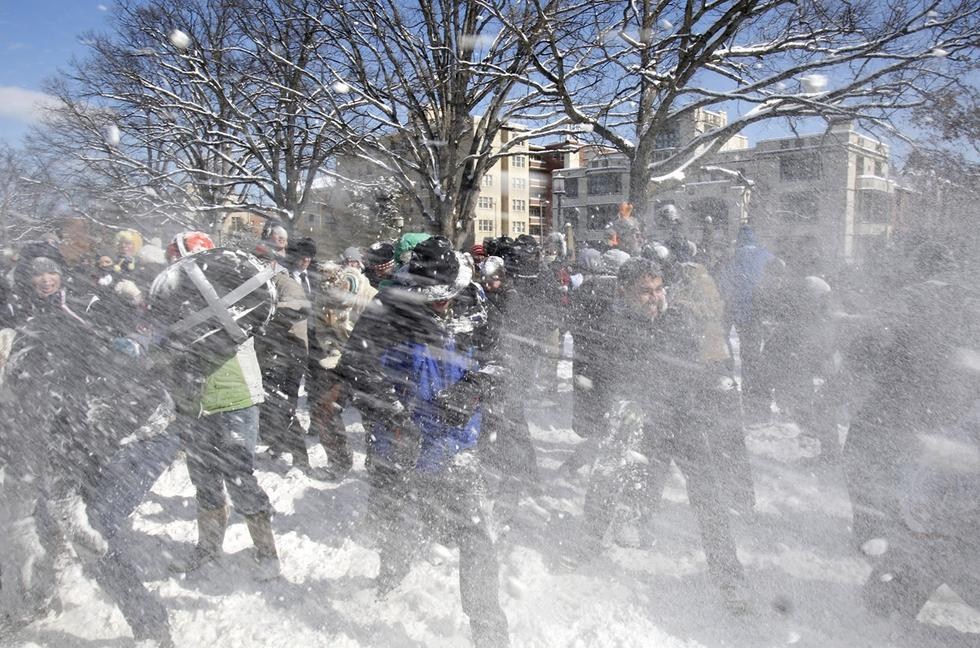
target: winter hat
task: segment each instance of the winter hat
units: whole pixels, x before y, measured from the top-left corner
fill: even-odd
[[[306,257],[312,259],[316,258],[317,248],[314,239],[308,238],[302,238],[294,242],[290,241],[286,249],[287,258],[294,261]]]
[[[470,250],[471,255],[475,258],[478,257],[485,257],[487,256],[485,248],[483,244],[477,243],[472,246]]]
[[[355,246],[352,246],[345,249],[342,254],[341,257],[343,261],[348,262],[352,261],[363,264],[364,256],[360,248]]]
[[[394,246],[388,242],[376,242],[369,246],[364,254],[364,262],[367,267],[372,268],[385,265],[394,261]]]
[[[62,268],[57,262],[50,258],[42,256],[37,256],[31,263],[31,275],[35,276],[43,274],[50,273],[61,275],[62,273]]]
[[[168,246],[166,252],[166,258],[171,263],[192,254],[216,248],[213,241],[208,234],[198,231],[186,231],[176,235]]]
[[[522,235],[511,246],[499,248],[498,252],[504,260],[507,273],[516,279],[532,279],[538,277],[541,271],[541,250],[536,240],[528,235]]]
[[[431,235],[424,233],[407,233],[402,235],[394,246],[393,255],[396,264],[401,266],[409,262],[414,248],[422,242],[428,239]]]
[[[505,264],[503,258],[496,256],[488,256],[480,265],[482,279],[485,281],[494,278],[503,278],[505,271]]]
[[[630,259],[630,255],[622,250],[616,249],[611,249],[602,254],[602,259],[604,270],[609,274],[617,274],[622,266]]]
[[[454,297],[472,281],[472,267],[461,254],[453,250],[451,242],[443,236],[433,236],[416,245],[408,264],[402,268],[398,275],[399,282],[410,286],[413,291],[422,295],[424,301],[428,302],[449,300]]]

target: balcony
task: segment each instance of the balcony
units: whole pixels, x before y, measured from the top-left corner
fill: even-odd
[[[862,175],[857,177],[857,185],[856,189],[860,191],[874,191],[888,193],[894,192],[894,183],[886,178],[870,175]]]

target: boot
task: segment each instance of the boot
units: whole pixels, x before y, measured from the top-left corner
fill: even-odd
[[[267,512],[264,512],[245,516],[249,533],[256,549],[255,558],[259,565],[259,571],[256,575],[257,580],[270,580],[279,576],[280,565],[271,524],[271,515]]]
[[[172,571],[180,573],[189,573],[216,559],[221,555],[223,542],[227,525],[229,512],[226,506],[214,509],[207,509],[199,506],[197,515],[198,533],[197,545],[187,558],[177,561],[169,567]]]

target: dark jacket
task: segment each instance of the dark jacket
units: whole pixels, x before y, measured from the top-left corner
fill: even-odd
[[[362,314],[345,346],[337,371],[348,387],[355,404],[366,418],[374,422],[373,434],[376,452],[382,459],[390,459],[395,450],[396,438],[404,434],[418,435],[415,469],[431,474],[441,472],[457,453],[476,447],[480,435],[482,415],[478,406],[462,425],[449,425],[444,419],[438,397],[440,392],[458,382],[469,372],[477,369],[475,348],[469,335],[457,337],[450,329],[451,318],[440,319],[411,291],[397,284],[382,288],[372,305]]]

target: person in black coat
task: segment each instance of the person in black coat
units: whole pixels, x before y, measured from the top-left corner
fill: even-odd
[[[684,308],[668,308],[664,272],[657,262],[645,259],[633,259],[622,265],[618,275],[620,298],[601,323],[606,342],[598,372],[609,384],[610,429],[592,473],[585,504],[586,526],[597,542],[606,534],[621,503],[638,510],[641,520],[660,499],[673,460],[686,477],[689,500],[699,523],[710,575],[732,604],[741,602],[744,586],[743,569],[737,558],[721,481],[716,469],[711,440],[719,420],[713,404],[724,401],[722,391],[729,390],[725,364],[703,360],[701,327],[695,314]]]

